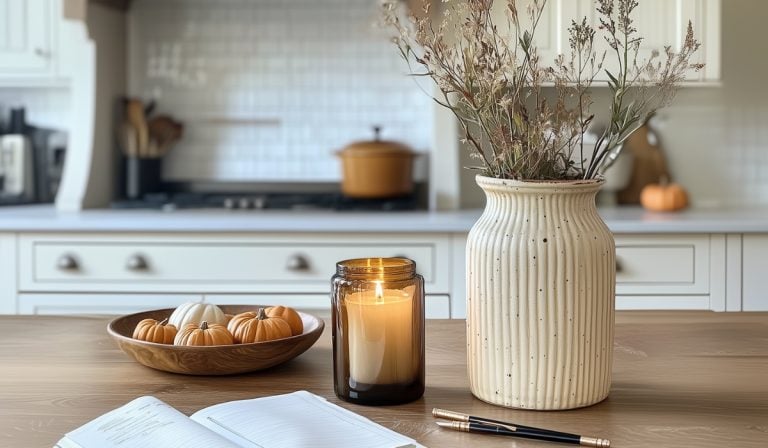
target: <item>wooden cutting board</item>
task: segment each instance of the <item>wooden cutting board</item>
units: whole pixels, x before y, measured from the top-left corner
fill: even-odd
[[[627,187],[617,193],[617,203],[622,204],[640,204],[640,193],[645,186],[652,183],[657,183],[663,178],[670,178],[666,160],[662,149],[654,132],[646,123],[629,136],[625,143],[624,151],[628,151],[634,156],[633,165],[630,181]]]

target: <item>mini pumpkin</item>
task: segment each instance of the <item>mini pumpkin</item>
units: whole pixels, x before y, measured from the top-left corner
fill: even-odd
[[[158,321],[154,319],[143,319],[135,327],[132,337],[138,340],[163,344],[173,344],[175,336],[177,335],[177,328],[173,325],[168,323],[168,318]]]
[[[203,321],[214,324],[226,325],[228,321],[224,313],[217,305],[208,303],[196,302],[188,302],[179,306],[174,310],[169,319],[169,323],[175,325],[178,329],[182,329],[188,324],[199,324]]]
[[[688,196],[685,190],[679,184],[662,182],[661,184],[652,184],[645,186],[641,192],[640,200],[643,207],[649,210],[662,212],[669,211],[676,211],[686,208],[688,204]]]
[[[202,346],[225,345],[229,345],[233,344],[233,339],[232,335],[225,326],[204,321],[199,324],[187,324],[182,330],[178,332],[174,341],[174,345],[183,346]]]
[[[298,312],[292,308],[283,306],[273,306],[265,309],[265,313],[270,317],[279,317],[285,320],[288,324],[290,326],[292,335],[299,335],[303,333],[303,322]]]
[[[228,330],[232,333],[235,343],[244,343],[261,342],[289,337],[292,336],[291,327],[285,320],[279,317],[268,317],[264,309],[260,308],[257,313],[251,312],[245,312],[234,316],[230,321],[228,325]]]

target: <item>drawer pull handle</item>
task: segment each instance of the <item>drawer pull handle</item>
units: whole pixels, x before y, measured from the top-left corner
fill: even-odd
[[[57,267],[62,270],[75,270],[79,268],[78,263],[76,258],[72,255],[68,254],[64,254],[58,258],[57,263]]]
[[[136,254],[129,257],[126,262],[126,268],[133,271],[144,270],[148,268],[148,263],[145,258],[141,255]]]
[[[310,269],[310,265],[308,260],[302,255],[297,254],[292,256],[287,260],[286,269],[293,271],[306,271]]]

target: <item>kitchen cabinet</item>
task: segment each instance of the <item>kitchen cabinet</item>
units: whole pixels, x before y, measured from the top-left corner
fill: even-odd
[[[57,61],[59,54],[57,46],[58,38],[58,19],[61,14],[61,0],[0,0],[0,27],[3,31],[0,35],[0,84],[14,86],[36,85],[52,82],[57,75]]]
[[[421,236],[388,234],[366,235],[278,234],[247,235],[197,234],[183,236],[152,234],[59,235],[53,234],[23,234],[19,236],[20,289],[24,291],[47,292],[101,292],[107,290],[119,292],[186,292],[203,291],[209,293],[328,293],[331,276],[335,273],[335,262],[348,258],[405,256],[415,261],[429,291],[439,293],[449,293],[449,238],[444,235]]]
[[[720,0],[642,0],[634,13],[635,22],[634,26],[643,38],[638,55],[639,62],[649,58],[653,50],[663,51],[664,47],[669,46],[675,51],[679,51],[685,37],[689,20],[692,24],[696,38],[702,43],[702,47],[694,58],[694,62],[701,62],[706,64],[702,71],[689,74],[687,81],[717,81],[720,77]],[[600,24],[594,0],[559,0],[562,5],[563,23],[570,23],[573,18],[586,18],[593,27],[598,28]],[[618,65],[612,51],[604,39],[596,39],[598,55],[605,51],[609,52],[604,67],[615,75],[618,71]],[[567,33],[561,47],[567,49],[568,39]],[[607,81],[604,71],[598,79],[602,81]]]
[[[675,51],[679,49],[685,37],[688,21],[692,22],[697,39],[703,43],[696,60],[706,64],[705,69],[697,73],[691,73],[687,80],[693,82],[717,82],[720,78],[720,42],[721,38],[720,15],[720,0],[642,0],[634,13],[635,25],[643,39],[638,57],[640,61],[649,57],[654,49],[663,51],[665,46],[671,46]],[[596,0],[548,0],[538,25],[536,35],[536,43],[542,64],[551,65],[558,54],[570,54],[568,28],[574,19],[580,22],[584,17],[596,29],[600,27],[599,16],[596,10]],[[599,30],[595,41],[598,55],[611,49],[602,37],[603,31]],[[616,75],[617,67],[614,55],[608,52],[604,68]],[[503,9],[498,8],[496,16],[497,23],[506,23],[502,17]],[[523,27],[530,28],[529,22],[521,10],[521,19]],[[607,77],[603,70],[596,80],[607,81]]]
[[[203,298],[207,302],[219,304],[235,304],[250,305],[255,304],[270,305],[279,304],[292,307],[300,310],[312,313],[323,318],[331,318],[330,299],[329,293],[323,294],[225,294],[207,295]],[[425,297],[425,315],[427,319],[450,319],[450,295],[428,294]],[[330,292],[330,280],[327,288]]]
[[[744,311],[768,311],[768,235],[744,235],[742,245],[742,293],[743,301],[742,306]]]
[[[617,270],[616,277],[616,310],[703,310],[726,311],[725,234],[665,234],[615,233]],[[458,260],[463,261],[464,253],[457,241],[453,247]],[[455,291],[465,288],[463,277],[456,279]],[[465,311],[462,307],[460,312],[454,311],[452,317],[465,317]],[[452,301],[453,310],[459,309],[461,305]],[[460,265],[453,270],[464,274]]]
[[[349,235],[277,234],[195,234],[182,236],[162,234],[79,234],[69,235],[36,233],[18,235],[18,312],[35,314],[76,313],[114,313],[176,305],[187,300],[203,300],[221,304],[283,304],[325,316],[330,316],[330,280],[335,271],[335,262],[348,258],[403,256],[415,260],[419,274],[424,276],[427,293],[426,314],[428,318],[451,318],[451,237],[447,234],[412,235],[404,234]]]
[[[713,258],[724,256],[711,249],[713,236],[709,235],[656,235],[623,234],[615,236],[616,246],[616,283],[617,309],[715,309],[717,301],[712,299],[711,285],[716,275],[711,276],[711,265],[719,262]]]
[[[202,295],[190,294],[122,294],[64,293],[46,294],[40,293],[34,294],[23,293],[18,295],[18,313],[23,314],[46,315],[96,314],[120,315],[161,308],[173,308],[185,302],[202,300]]]

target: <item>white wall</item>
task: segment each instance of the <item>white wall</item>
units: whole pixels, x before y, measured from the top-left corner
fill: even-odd
[[[379,14],[377,0],[222,0],[134,0],[130,14],[130,92],[146,99],[157,98],[160,112],[168,113],[185,123],[185,136],[164,161],[164,177],[169,180],[286,182],[291,181],[337,181],[340,177],[340,164],[333,153],[354,140],[373,138],[372,125],[383,125],[383,138],[401,140],[424,152],[432,146],[432,102],[405,73],[406,68],[385,32],[373,26]]]
[[[0,122],[4,123],[8,121],[11,107],[25,107],[27,122],[35,126],[63,130],[67,130],[69,126],[70,112],[70,91],[64,87],[42,87],[14,88],[6,87],[0,89]]]

